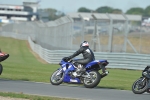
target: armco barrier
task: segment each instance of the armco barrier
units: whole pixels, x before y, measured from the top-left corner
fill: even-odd
[[[150,65],[150,55],[144,54],[140,54],[124,53],[112,53],[98,52],[94,52],[96,60],[97,59],[104,59],[108,60],[109,64],[107,67],[108,68],[113,68],[130,69],[142,70],[148,65]],[[35,52],[43,59],[47,62],[49,63],[58,64],[62,58],[70,55],[74,53],[76,51],[66,50],[50,50],[42,48],[41,46],[36,44],[32,41],[30,37],[29,36],[28,41],[30,45],[30,46],[34,52]],[[82,55],[80,55],[76,58],[82,58]]]

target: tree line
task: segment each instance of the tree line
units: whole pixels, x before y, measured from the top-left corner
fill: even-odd
[[[95,10],[91,10],[87,8],[83,7],[79,8],[78,11],[79,12],[88,12],[103,13],[110,13],[117,14],[121,14],[124,12],[120,9],[115,9],[111,7],[105,6],[101,7],[100,7]],[[140,7],[131,8],[125,12],[125,14],[129,14],[140,15],[147,17],[150,16],[150,6],[147,6],[145,9]]]
[[[118,9],[106,6],[101,6],[103,7],[99,7],[95,10],[92,10],[88,8],[84,7],[80,7],[77,11],[78,12],[83,12],[92,13],[90,12],[97,13],[110,13],[117,14],[121,14],[124,12],[120,9]],[[125,13],[126,14],[141,15],[145,17],[150,17],[150,6],[147,6],[145,9],[140,7],[136,7],[128,9]],[[63,16],[65,16],[65,13],[52,8],[48,8],[44,9],[39,9],[46,12],[46,14],[47,12],[49,16],[49,20],[54,20]]]

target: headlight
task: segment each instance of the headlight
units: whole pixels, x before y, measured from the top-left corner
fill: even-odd
[[[143,75],[147,75],[147,74],[146,70],[144,73],[143,71]]]

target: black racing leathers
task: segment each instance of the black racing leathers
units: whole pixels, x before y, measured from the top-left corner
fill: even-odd
[[[77,50],[74,54],[69,57],[70,58],[75,58],[73,57],[77,56],[82,53],[83,57],[83,59],[78,59],[74,61],[80,64],[85,65],[90,62],[94,60],[95,60],[95,58],[94,54],[91,49],[87,46],[83,46],[78,50]]]

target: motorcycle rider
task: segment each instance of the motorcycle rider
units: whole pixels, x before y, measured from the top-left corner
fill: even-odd
[[[84,65],[85,65],[94,60],[95,60],[95,57],[93,52],[89,47],[89,43],[87,41],[83,41],[80,45],[80,48],[72,55],[66,58],[69,60],[75,57],[76,56],[77,56],[82,53],[83,57],[83,59],[80,59],[74,60],[74,64],[79,70],[77,71],[82,72],[86,71],[85,70]]]

